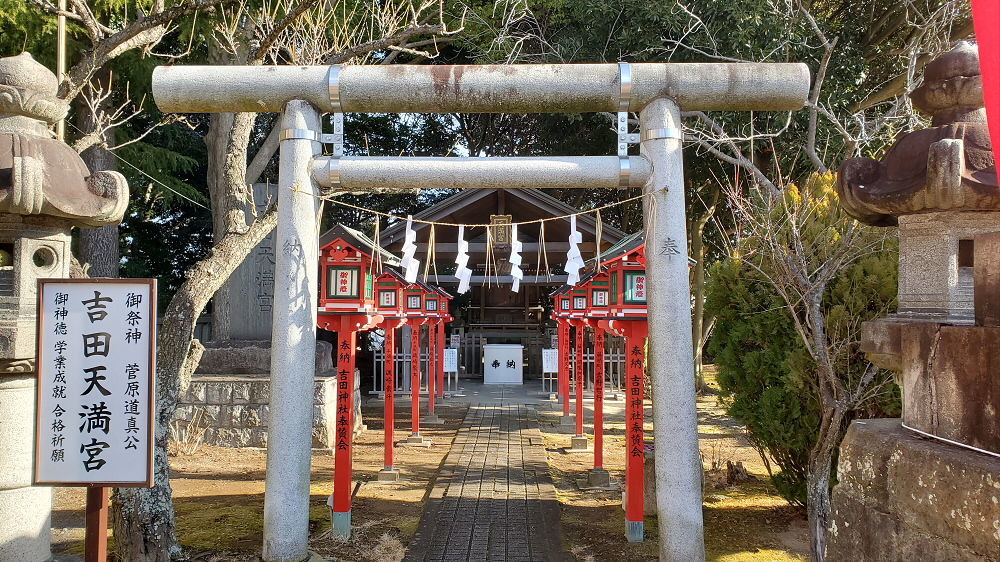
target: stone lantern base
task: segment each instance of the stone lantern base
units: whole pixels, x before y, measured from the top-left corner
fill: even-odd
[[[0,535],[0,561],[19,560],[43,561],[50,559],[52,488],[31,486],[33,461],[34,409],[36,389],[35,373],[14,375],[0,374],[0,443],[4,444],[4,452],[0,457]]]
[[[832,513],[826,554],[829,560],[876,561],[881,562],[923,560],[974,561],[1000,560],[1000,458],[931,439],[922,438],[901,426],[900,419],[868,419],[853,422],[840,448],[838,480],[832,494]]]

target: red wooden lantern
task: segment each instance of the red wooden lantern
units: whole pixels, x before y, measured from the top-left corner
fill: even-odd
[[[644,244],[637,242],[635,246],[624,250],[619,254],[602,262],[599,266],[607,277],[609,302],[607,315],[599,314],[600,308],[594,308],[597,327],[609,333],[625,338],[626,390],[626,485],[625,504],[628,540],[641,541],[643,536],[644,516],[644,465],[645,457],[644,434],[644,380],[646,361],[645,342],[648,334],[646,298],[647,293]],[[595,450],[595,466],[597,461]]]
[[[557,323],[558,367],[557,379],[558,393],[562,401],[563,410],[561,424],[571,423],[569,389],[570,372],[571,368],[570,353],[570,330],[571,326],[569,320],[572,313],[572,305],[571,286],[564,285],[550,295],[554,302],[554,308],[551,316]]]
[[[333,502],[333,516],[350,520],[352,481],[352,454],[355,366],[357,342],[357,332],[371,329],[383,319],[375,314],[373,283],[371,271],[373,247],[351,231],[339,225],[321,238],[320,261],[321,280],[317,314],[318,327],[337,332],[336,356],[337,362],[337,413],[335,435],[335,466]]]
[[[386,269],[375,278],[374,288],[376,312],[384,319],[380,324],[385,333],[383,385],[384,425],[384,466],[378,477],[380,481],[392,481],[399,479],[399,471],[394,466],[394,429],[395,423],[394,412],[395,408],[396,376],[396,329],[406,324],[407,318],[403,309],[404,291],[409,285],[400,273],[392,269]]]

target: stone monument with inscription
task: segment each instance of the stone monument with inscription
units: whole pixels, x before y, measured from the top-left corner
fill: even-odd
[[[70,228],[75,225],[98,226],[119,223],[128,203],[128,189],[124,177],[116,172],[91,172],[73,149],[55,137],[49,128],[67,114],[68,105],[56,97],[58,84],[55,75],[24,52],[17,56],[0,58],[0,441],[5,446],[0,458],[0,560],[46,560],[50,558],[51,488],[32,486],[33,472],[35,401],[38,384],[43,392],[60,392],[60,381],[37,380],[35,363],[37,278],[70,277]]]
[[[827,552],[830,560],[999,560],[1000,554],[1000,377],[996,373],[1000,360],[1000,191],[983,101],[978,52],[975,46],[964,42],[926,66],[923,84],[911,94],[915,107],[931,116],[931,127],[901,136],[881,161],[864,158],[848,159],[840,168],[839,190],[843,207],[862,222],[885,226],[899,224],[900,248],[898,313],[863,325],[862,348],[873,362],[895,372],[904,397],[902,419],[859,420],[852,423],[841,447]]]
[[[266,447],[270,394],[271,329],[275,282],[274,275],[275,253],[273,231],[256,247],[233,273],[223,288],[227,296],[224,314],[213,314],[213,340],[204,343],[205,351],[186,394],[182,397],[175,416],[175,426],[189,436],[200,434],[203,443],[227,447]],[[336,388],[331,343],[318,340],[316,350],[316,379],[314,384],[313,417],[313,447],[329,447],[333,442]],[[263,213],[276,198],[276,185],[255,184],[252,191],[254,200],[246,208],[247,222],[253,222],[255,214]],[[218,329],[221,322],[225,328]]]

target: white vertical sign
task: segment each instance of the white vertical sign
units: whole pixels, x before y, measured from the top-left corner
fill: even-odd
[[[559,358],[559,353],[558,349],[542,349],[542,354],[543,372],[548,373],[554,373],[558,372]]]
[[[444,361],[443,372],[451,372],[458,373],[458,350],[454,348],[448,348],[444,350]]]
[[[37,356],[38,392],[36,419],[36,446],[35,484],[147,486],[152,484],[153,376],[155,365],[155,314],[156,285],[154,279],[39,279]]]

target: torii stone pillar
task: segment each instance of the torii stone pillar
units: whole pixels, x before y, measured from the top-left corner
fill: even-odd
[[[675,102],[662,98],[649,103],[640,113],[641,153],[653,163],[653,173],[643,190],[650,196],[644,200],[645,220],[647,227],[646,250],[648,281],[647,301],[649,345],[648,360],[654,388],[653,411],[655,442],[656,489],[661,558],[668,560],[704,560],[702,497],[702,467],[698,444],[696,397],[692,346],[689,275],[686,248],[687,242],[685,209],[680,110]]]
[[[321,130],[320,115],[314,107],[304,101],[290,101],[281,118],[282,130],[299,132],[286,134],[281,141],[278,192],[278,223],[275,234],[276,255],[268,436],[263,555],[265,560],[304,560],[307,556],[309,510],[313,387],[315,372],[318,270],[318,192],[308,173],[308,167],[313,157],[319,153],[320,145],[308,133]],[[338,344],[346,341],[338,328]],[[354,392],[348,392],[348,408]],[[353,382],[353,364],[348,373]],[[338,362],[338,374],[345,368]],[[339,443],[341,426],[337,425]]]
[[[686,259],[680,109],[707,111],[796,110],[804,105],[810,86],[808,67],[795,63],[660,63],[622,64],[456,65],[404,65],[192,67],[174,66],[156,68],[153,77],[153,95],[163,112],[282,111],[290,100],[305,100],[322,112],[452,113],[529,113],[640,112],[642,156],[529,158],[473,158],[316,157],[311,161],[311,180],[320,186],[344,190],[416,186],[444,188],[613,188],[645,186],[646,199],[650,345],[656,445],[657,499],[661,559],[690,561],[704,559],[701,489],[691,341],[691,324]],[[300,525],[302,529],[288,536],[289,553],[305,551],[307,521],[299,517],[298,500],[286,512],[294,521],[277,520],[285,516],[278,507],[265,522],[265,535],[276,534],[266,527]],[[310,443],[310,429],[272,415],[272,424],[295,424],[294,438]],[[287,473],[297,480],[282,486],[286,490],[308,488],[308,473],[298,470]],[[273,345],[274,356],[290,361],[296,358],[285,345]],[[315,292],[315,279],[306,278],[302,290]],[[298,136],[300,131],[283,129],[282,135]],[[280,326],[287,332],[296,326]]]

